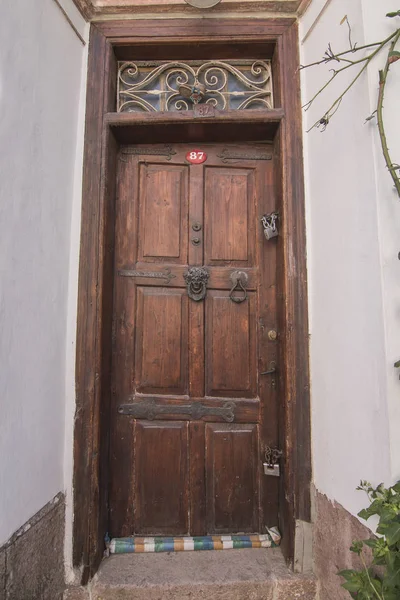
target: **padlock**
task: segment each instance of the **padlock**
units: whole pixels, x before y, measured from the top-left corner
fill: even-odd
[[[264,233],[267,240],[269,240],[273,238],[278,236],[278,232],[277,229],[269,225],[268,225],[264,227]]]
[[[261,219],[264,230],[264,233],[267,240],[273,239],[278,236],[279,232],[277,226],[278,217],[278,213],[274,212],[267,215],[264,215]]]
[[[264,470],[264,474],[270,476],[279,477],[280,475],[280,468],[279,464],[275,464],[271,465],[267,463],[264,462],[263,465]]]

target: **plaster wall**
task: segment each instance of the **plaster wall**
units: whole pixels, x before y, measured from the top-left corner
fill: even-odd
[[[389,484],[400,477],[400,443],[398,433],[400,426],[400,385],[393,364],[400,354],[400,263],[397,258],[400,226],[400,204],[384,165],[375,121],[364,122],[376,107],[378,88],[378,71],[384,64],[386,55],[375,61],[346,96],[324,133],[317,129],[305,133],[322,116],[354,76],[350,70],[338,77],[303,116],[306,182],[312,408],[312,433],[314,480],[317,489],[355,515],[365,505],[366,497],[355,489],[361,478],[377,484],[383,481]],[[322,58],[329,42],[336,52],[349,47],[347,24],[339,24],[346,14],[352,27],[352,40],[360,45],[378,40],[394,29],[394,23],[384,17],[387,11],[399,9],[397,0],[381,0],[378,4],[366,0],[314,0],[301,21],[300,34],[301,62],[306,65]],[[385,109],[390,147],[396,161],[400,155],[400,123],[395,106],[400,94],[400,77],[388,85]],[[330,76],[331,64],[301,71],[303,105],[320,89]]]
[[[0,23],[0,162],[1,181],[0,190],[0,415],[0,546],[16,530],[64,487],[64,455],[66,344],[72,207],[73,203],[75,162],[78,140],[78,125],[81,78],[85,49],[78,35],[85,35],[87,26],[71,0],[61,0],[60,4],[75,28],[76,32],[55,0],[31,2],[12,0],[3,11]]]

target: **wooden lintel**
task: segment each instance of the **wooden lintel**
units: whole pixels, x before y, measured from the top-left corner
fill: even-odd
[[[304,6],[304,0],[223,0],[211,9],[202,10],[192,7],[183,0],[172,0],[167,3],[162,0],[104,0],[100,3],[96,0],[73,0],[87,21],[114,18],[132,18],[143,13],[150,14],[165,13],[167,4],[169,14],[174,13],[186,14],[203,18],[212,16],[223,12],[252,13],[262,11],[265,17],[274,15],[291,16],[296,16],[298,10]]]
[[[224,122],[235,124],[244,122],[249,123],[279,123],[284,116],[284,110],[279,108],[266,111],[262,110],[230,111],[225,111],[215,110],[214,116],[201,119],[194,116],[193,111],[149,113],[136,113],[132,112],[120,113],[109,113],[105,115],[105,122],[112,127],[122,127],[133,126],[145,123],[155,125],[181,123],[189,124],[203,122],[207,123]]]

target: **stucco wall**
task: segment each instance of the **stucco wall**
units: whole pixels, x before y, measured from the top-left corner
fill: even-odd
[[[21,525],[64,487],[64,443],[67,307],[70,253],[71,215],[73,200],[81,77],[85,47],[54,0],[35,2],[13,0],[4,8],[0,22],[0,173],[0,373],[0,545]],[[86,26],[71,0],[62,0],[62,5],[80,34],[85,36]]]
[[[398,260],[400,221],[400,204],[384,165],[375,120],[365,124],[365,120],[376,107],[378,88],[378,70],[386,62],[384,56],[376,60],[345,98],[323,134],[318,129],[304,134],[306,180],[312,397],[312,432],[314,481],[319,490],[354,514],[366,503],[366,497],[355,489],[361,478],[376,484],[400,479],[400,426],[400,385],[393,364],[400,356],[400,264]],[[300,37],[302,65],[321,59],[329,43],[336,52],[348,48],[348,28],[340,21],[347,14],[352,27],[352,37],[359,45],[379,40],[393,30],[394,23],[385,17],[386,12],[398,9],[398,0],[382,0],[378,3],[367,0],[314,0],[302,20]],[[400,159],[400,121],[396,107],[400,93],[399,69],[394,65],[392,71],[397,73],[389,83],[385,105],[389,142],[395,161]],[[334,82],[304,115],[304,132],[322,115],[350,81],[350,70]],[[329,77],[329,70],[335,63],[302,71],[303,104],[310,99]]]

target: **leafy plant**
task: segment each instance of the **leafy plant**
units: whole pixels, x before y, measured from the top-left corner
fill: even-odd
[[[369,507],[360,511],[358,516],[366,520],[376,514],[379,518],[377,531],[382,537],[375,537],[365,540],[354,541],[350,549],[360,557],[363,566],[361,570],[350,569],[338,572],[346,581],[341,585],[350,592],[351,597],[360,600],[400,600],[400,480],[393,487],[385,488],[382,483],[375,489],[367,481],[362,481],[357,489],[367,492],[370,503]],[[369,567],[367,565],[363,551],[365,545],[372,549],[372,561]]]

